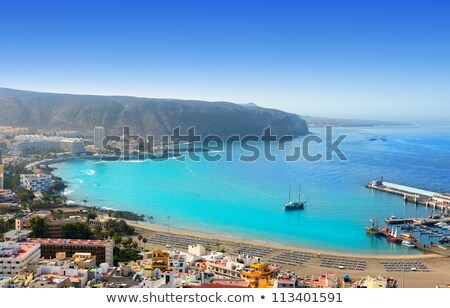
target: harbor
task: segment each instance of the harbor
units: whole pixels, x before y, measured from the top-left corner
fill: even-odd
[[[423,205],[433,209],[432,213],[427,217],[401,217],[391,216],[384,219],[386,226],[385,228],[379,227],[377,219],[371,218],[372,226],[366,227],[366,233],[375,236],[381,236],[386,238],[390,242],[394,244],[401,244],[406,249],[419,249],[427,253],[433,253],[445,256],[450,256],[450,216],[447,211],[450,205],[450,194],[446,193],[440,193],[395,183],[387,182],[382,176],[380,180],[374,180],[366,187],[375,190],[397,195],[402,196],[404,201],[404,207],[410,202],[416,205]],[[403,232],[398,235],[398,231]]]

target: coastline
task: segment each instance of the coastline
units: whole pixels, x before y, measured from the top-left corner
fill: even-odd
[[[397,260],[405,258],[408,259],[419,259],[442,258],[446,257],[432,253],[426,254],[408,255],[404,257],[403,255],[376,255],[356,253],[346,253],[337,251],[329,250],[307,248],[291,245],[276,243],[265,241],[228,236],[194,230],[189,230],[177,228],[171,228],[169,233],[175,235],[181,235],[200,238],[210,240],[220,240],[222,246],[237,246],[240,244],[252,245],[270,247],[279,250],[283,250],[314,254],[319,254],[323,256],[335,256],[361,258],[379,260],[386,259]],[[135,227],[138,233],[168,233],[167,229],[159,225],[149,224],[145,222],[139,222],[127,220],[126,221],[129,225]]]
[[[303,247],[293,244],[285,244],[277,242],[273,242],[265,240],[249,238],[242,238],[238,236],[226,235],[206,231],[182,228],[171,226],[170,233],[177,235],[182,235],[207,239],[218,239],[228,246],[236,246],[240,243],[244,244],[271,247],[276,249],[283,250],[295,251],[314,254],[319,254],[327,256],[338,256],[378,259],[386,259],[396,260],[404,258],[402,254],[395,255],[387,254],[379,254],[374,255],[369,252],[365,253],[336,251],[331,249],[313,248]],[[167,233],[167,229],[164,225],[152,223],[144,221],[138,221],[126,220],[128,224],[143,232],[141,233],[156,232]],[[48,164],[55,164],[67,161],[76,160],[94,160],[99,158],[94,156],[83,156],[79,157],[69,157],[54,159]],[[406,259],[428,259],[434,257],[443,257],[437,254],[424,252],[423,254],[406,255]],[[92,204],[87,205],[75,200],[68,200],[74,205],[85,208],[98,207],[103,213],[109,209],[103,206],[99,206]],[[114,211],[122,211],[119,209],[109,208]]]

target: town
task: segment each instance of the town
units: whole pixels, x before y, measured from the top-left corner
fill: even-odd
[[[149,231],[143,226],[153,218],[125,211],[114,211],[89,205],[87,200],[81,203],[68,200],[63,193],[67,186],[63,179],[52,176],[52,162],[91,156],[101,153],[105,129],[96,126],[94,136],[86,137],[75,131],[65,131],[32,133],[26,128],[0,127],[0,233],[2,240],[0,244],[0,288],[188,288],[350,288],[395,288],[400,286],[399,279],[402,272],[425,275],[432,270],[422,260],[375,260],[364,257],[348,257],[290,250],[244,242],[229,242],[187,235],[168,230]],[[315,273],[304,270],[308,263]],[[436,283],[439,288],[449,285]]]

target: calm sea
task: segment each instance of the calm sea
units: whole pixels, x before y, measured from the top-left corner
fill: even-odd
[[[375,216],[384,227],[384,218],[391,215],[424,217],[433,210],[411,204],[405,206],[401,197],[370,190],[364,187],[370,181],[381,176],[391,182],[405,184],[439,192],[450,191],[450,126],[423,126],[417,125],[355,128],[334,128],[334,134],[348,135],[340,148],[349,159],[343,162],[336,158],[331,161],[322,160],[312,163],[301,159],[294,162],[285,162],[282,156],[294,146],[301,145],[303,136],[286,146],[285,151],[276,151],[278,162],[270,162],[262,158],[250,163],[237,160],[243,151],[235,147],[233,163],[222,160],[215,162],[193,161],[188,158],[184,162],[173,159],[162,162],[149,161],[141,162],[104,162],[88,160],[71,161],[57,164],[55,173],[70,183],[66,193],[73,200],[88,200],[87,204],[116,209],[126,210],[153,216],[154,223],[174,227],[264,241],[295,245],[300,247],[345,252],[376,254],[394,254],[403,252],[402,247],[366,234],[364,229]],[[292,196],[296,198],[298,184],[301,184],[301,199],[310,198],[304,211],[286,212],[281,208],[288,198],[289,185],[292,185]],[[323,137],[326,129],[312,128],[311,132]],[[310,152],[323,151],[323,145],[311,147]],[[424,234],[421,241],[428,243],[430,239]],[[414,249],[409,249],[407,253],[421,253]]]

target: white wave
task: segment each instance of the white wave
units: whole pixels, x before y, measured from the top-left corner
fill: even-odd
[[[96,174],[96,171],[91,169],[87,171],[86,170],[86,175],[92,176]]]
[[[71,189],[67,189],[64,191],[64,195],[66,196],[71,194],[75,192],[75,190]]]

